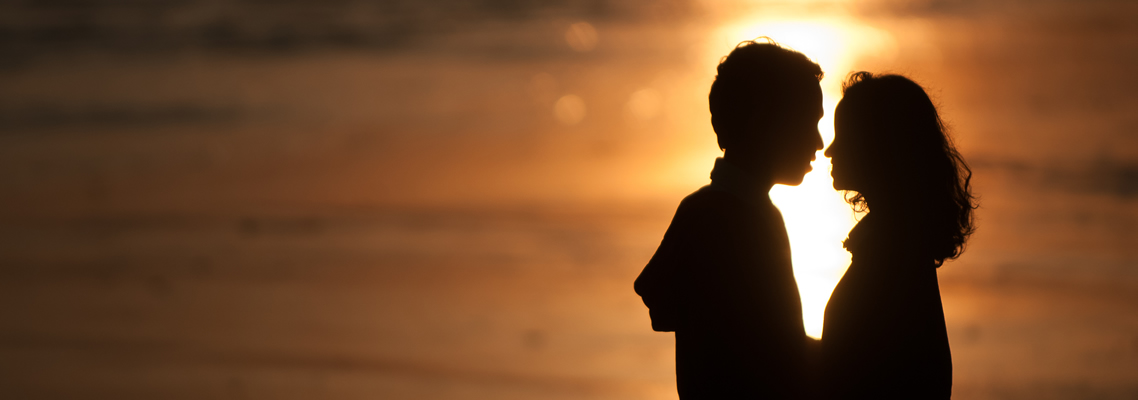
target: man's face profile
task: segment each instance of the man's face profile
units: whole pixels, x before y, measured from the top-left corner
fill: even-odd
[[[816,152],[824,147],[818,128],[818,124],[824,113],[820,86],[815,82],[802,85],[784,96],[782,102],[776,106],[774,112],[755,113],[755,117],[746,129],[769,139],[762,143],[746,143],[753,148],[742,151],[763,159],[771,174],[772,184],[798,185],[812,168],[810,164],[816,157]]]
[[[770,44],[747,42],[731,52],[717,67],[718,74],[709,94],[712,122],[721,148],[725,149],[724,158],[731,164],[751,172],[755,178],[766,184],[799,185],[811,168],[810,163],[823,145],[817,125],[823,114],[821,89],[819,83],[822,73],[818,66],[801,54]]]

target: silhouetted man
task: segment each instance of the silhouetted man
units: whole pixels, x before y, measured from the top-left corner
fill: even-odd
[[[815,153],[823,144],[816,125],[823,113],[820,85],[821,68],[801,54],[769,43],[744,42],[721,62],[709,96],[712,124],[725,155],[716,160],[709,184],[683,199],[656,253],[635,282],[635,289],[648,307],[654,331],[675,331],[676,343],[677,385],[681,399],[794,399],[804,397],[804,369],[807,341],[802,322],[801,304],[792,269],[790,249],[782,216],[767,195],[774,184],[798,185],[809,170]]]

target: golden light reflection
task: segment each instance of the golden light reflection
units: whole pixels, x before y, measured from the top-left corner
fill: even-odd
[[[843,195],[832,188],[829,160],[819,151],[811,173],[806,176],[803,183],[796,187],[777,185],[770,193],[772,201],[782,210],[791,244],[796,278],[802,300],[805,329],[810,336],[821,337],[825,306],[833,289],[848,266],[850,258],[841,243],[858,218],[843,199]],[[824,143],[829,144],[834,138],[833,111],[841,96],[840,84],[860,57],[870,55],[890,57],[895,50],[894,41],[888,33],[858,24],[854,20],[846,18],[811,19],[777,18],[747,19],[716,31],[707,50],[715,55],[708,58],[717,61],[741,41],[767,36],[784,46],[800,51],[820,64],[827,77],[821,82],[826,113],[818,125]]]
[[[566,125],[575,125],[585,118],[586,114],[586,106],[584,100],[577,96],[570,93],[559,98],[554,105],[553,112],[556,119],[560,122]]]

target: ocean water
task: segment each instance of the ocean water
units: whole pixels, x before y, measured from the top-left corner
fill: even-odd
[[[56,224],[9,224],[4,228],[3,338],[5,392],[17,397],[70,398],[573,398],[675,398],[673,335],[650,331],[646,311],[630,286],[669,221],[670,209],[647,207],[622,210],[441,211],[375,210],[309,217],[92,219]],[[957,398],[1131,398],[1135,393],[1138,328],[1134,275],[1074,274],[1041,262],[1032,273],[985,261],[978,249],[942,270],[942,292],[955,364],[955,392]]]

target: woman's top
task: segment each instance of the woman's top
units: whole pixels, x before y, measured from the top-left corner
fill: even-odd
[[[951,394],[952,370],[950,352],[934,261],[927,251],[918,251],[930,243],[918,228],[902,219],[869,214],[851,231],[845,245],[852,255],[851,265],[833,292],[826,307],[822,343],[822,385],[827,388],[828,399],[948,399]]]

